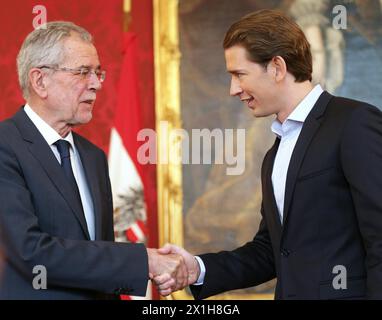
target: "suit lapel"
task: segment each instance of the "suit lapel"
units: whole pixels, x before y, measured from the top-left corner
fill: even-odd
[[[289,165],[286,182],[284,203],[283,224],[285,228],[290,207],[298,174],[300,169],[306,152],[312,139],[319,128],[321,123],[323,114],[325,111],[328,103],[333,96],[324,91],[319,98],[304,123],[303,127],[293,151]]]
[[[281,233],[282,227],[279,214],[274,195],[274,192],[271,178],[275,157],[279,146],[280,140],[279,138],[276,138],[275,142],[271,149],[270,149],[264,162],[264,186],[263,197],[264,207],[268,209],[272,214],[266,217],[268,220],[271,219],[272,224],[276,226],[278,236],[282,234]]]
[[[73,133],[74,142],[79,153],[87,182],[92,198],[95,217],[95,239],[100,241],[102,236],[101,223],[101,213],[100,211],[102,207],[101,199],[100,197],[99,182],[97,179],[97,172],[98,172],[95,161],[90,152],[79,138],[77,134]]]
[[[33,123],[28,117],[24,111],[20,110],[13,118],[14,121],[24,140],[29,143],[28,148],[31,153],[39,162],[58,191],[66,201],[69,206],[77,218],[86,237],[90,239],[85,218],[83,212],[81,205],[78,200],[60,165],[49,146]]]

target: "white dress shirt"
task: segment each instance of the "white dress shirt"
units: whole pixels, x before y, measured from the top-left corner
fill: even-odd
[[[317,101],[323,90],[320,85],[316,85],[310,92],[297,106],[282,124],[276,119],[272,122],[271,130],[280,138],[280,142],[275,159],[272,174],[272,183],[276,202],[281,222],[283,222],[284,208],[285,189],[288,169],[292,154],[304,123],[308,115]]]
[[[282,124],[276,118],[272,124],[271,129],[280,139],[280,144],[275,159],[272,174],[272,182],[279,215],[282,223],[283,219],[285,188],[287,173],[291,157],[295,146],[302,129],[304,123],[308,115],[314,106],[323,91],[322,87],[320,85],[316,85],[310,92],[297,106]],[[200,269],[200,275],[197,281],[194,285],[203,285],[206,271],[204,263],[200,257],[196,256]]]
[[[24,110],[29,118],[37,128],[52,150],[58,162],[61,164],[61,158],[58,150],[54,143],[59,140],[63,139],[69,142],[71,147],[70,150],[70,158],[73,172],[79,191],[83,209],[89,233],[91,240],[95,240],[95,222],[93,202],[86,178],[84,169],[77,149],[74,143],[72,132],[70,132],[64,139],[33,110],[28,104],[25,104]]]

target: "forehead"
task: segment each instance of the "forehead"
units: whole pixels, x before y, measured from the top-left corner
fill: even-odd
[[[254,63],[248,59],[248,55],[247,51],[244,47],[237,45],[236,45],[229,48],[225,49],[225,56],[227,69],[228,71],[233,70],[239,68],[243,68],[250,65]]]
[[[67,38],[63,41],[64,55],[64,62],[68,62],[74,65],[82,65],[97,66],[100,64],[98,54],[96,49],[92,43],[85,42],[78,36],[72,36]]]

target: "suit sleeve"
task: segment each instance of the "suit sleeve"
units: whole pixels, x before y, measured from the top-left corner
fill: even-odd
[[[365,264],[367,272],[367,294],[369,298],[382,298],[382,114],[377,108],[370,106],[358,108],[354,110],[344,132],[341,147],[341,160],[345,176],[349,184],[358,220],[360,230],[363,240],[366,253],[366,259]]]
[[[8,262],[26,279],[32,284],[33,276],[32,269],[37,265],[42,265],[46,267],[48,288],[52,286],[81,289],[113,294],[122,294],[145,295],[148,278],[148,266],[146,248],[140,244],[115,243],[107,241],[92,241],[67,239],[55,237],[41,230],[39,226],[38,215],[35,211],[32,195],[26,184],[22,168],[11,147],[6,143],[3,136],[0,143],[0,236]]]
[[[212,253],[199,255],[206,267],[206,272],[203,285],[190,287],[195,299],[203,299],[226,291],[259,285],[276,277],[274,257],[271,242],[264,218],[261,221],[258,232],[252,241],[232,251],[224,251],[217,253]]]

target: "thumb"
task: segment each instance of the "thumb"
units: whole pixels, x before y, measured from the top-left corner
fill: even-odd
[[[163,254],[168,254],[173,252],[173,246],[170,244],[168,243],[166,244],[162,247],[158,249],[158,253]]]

